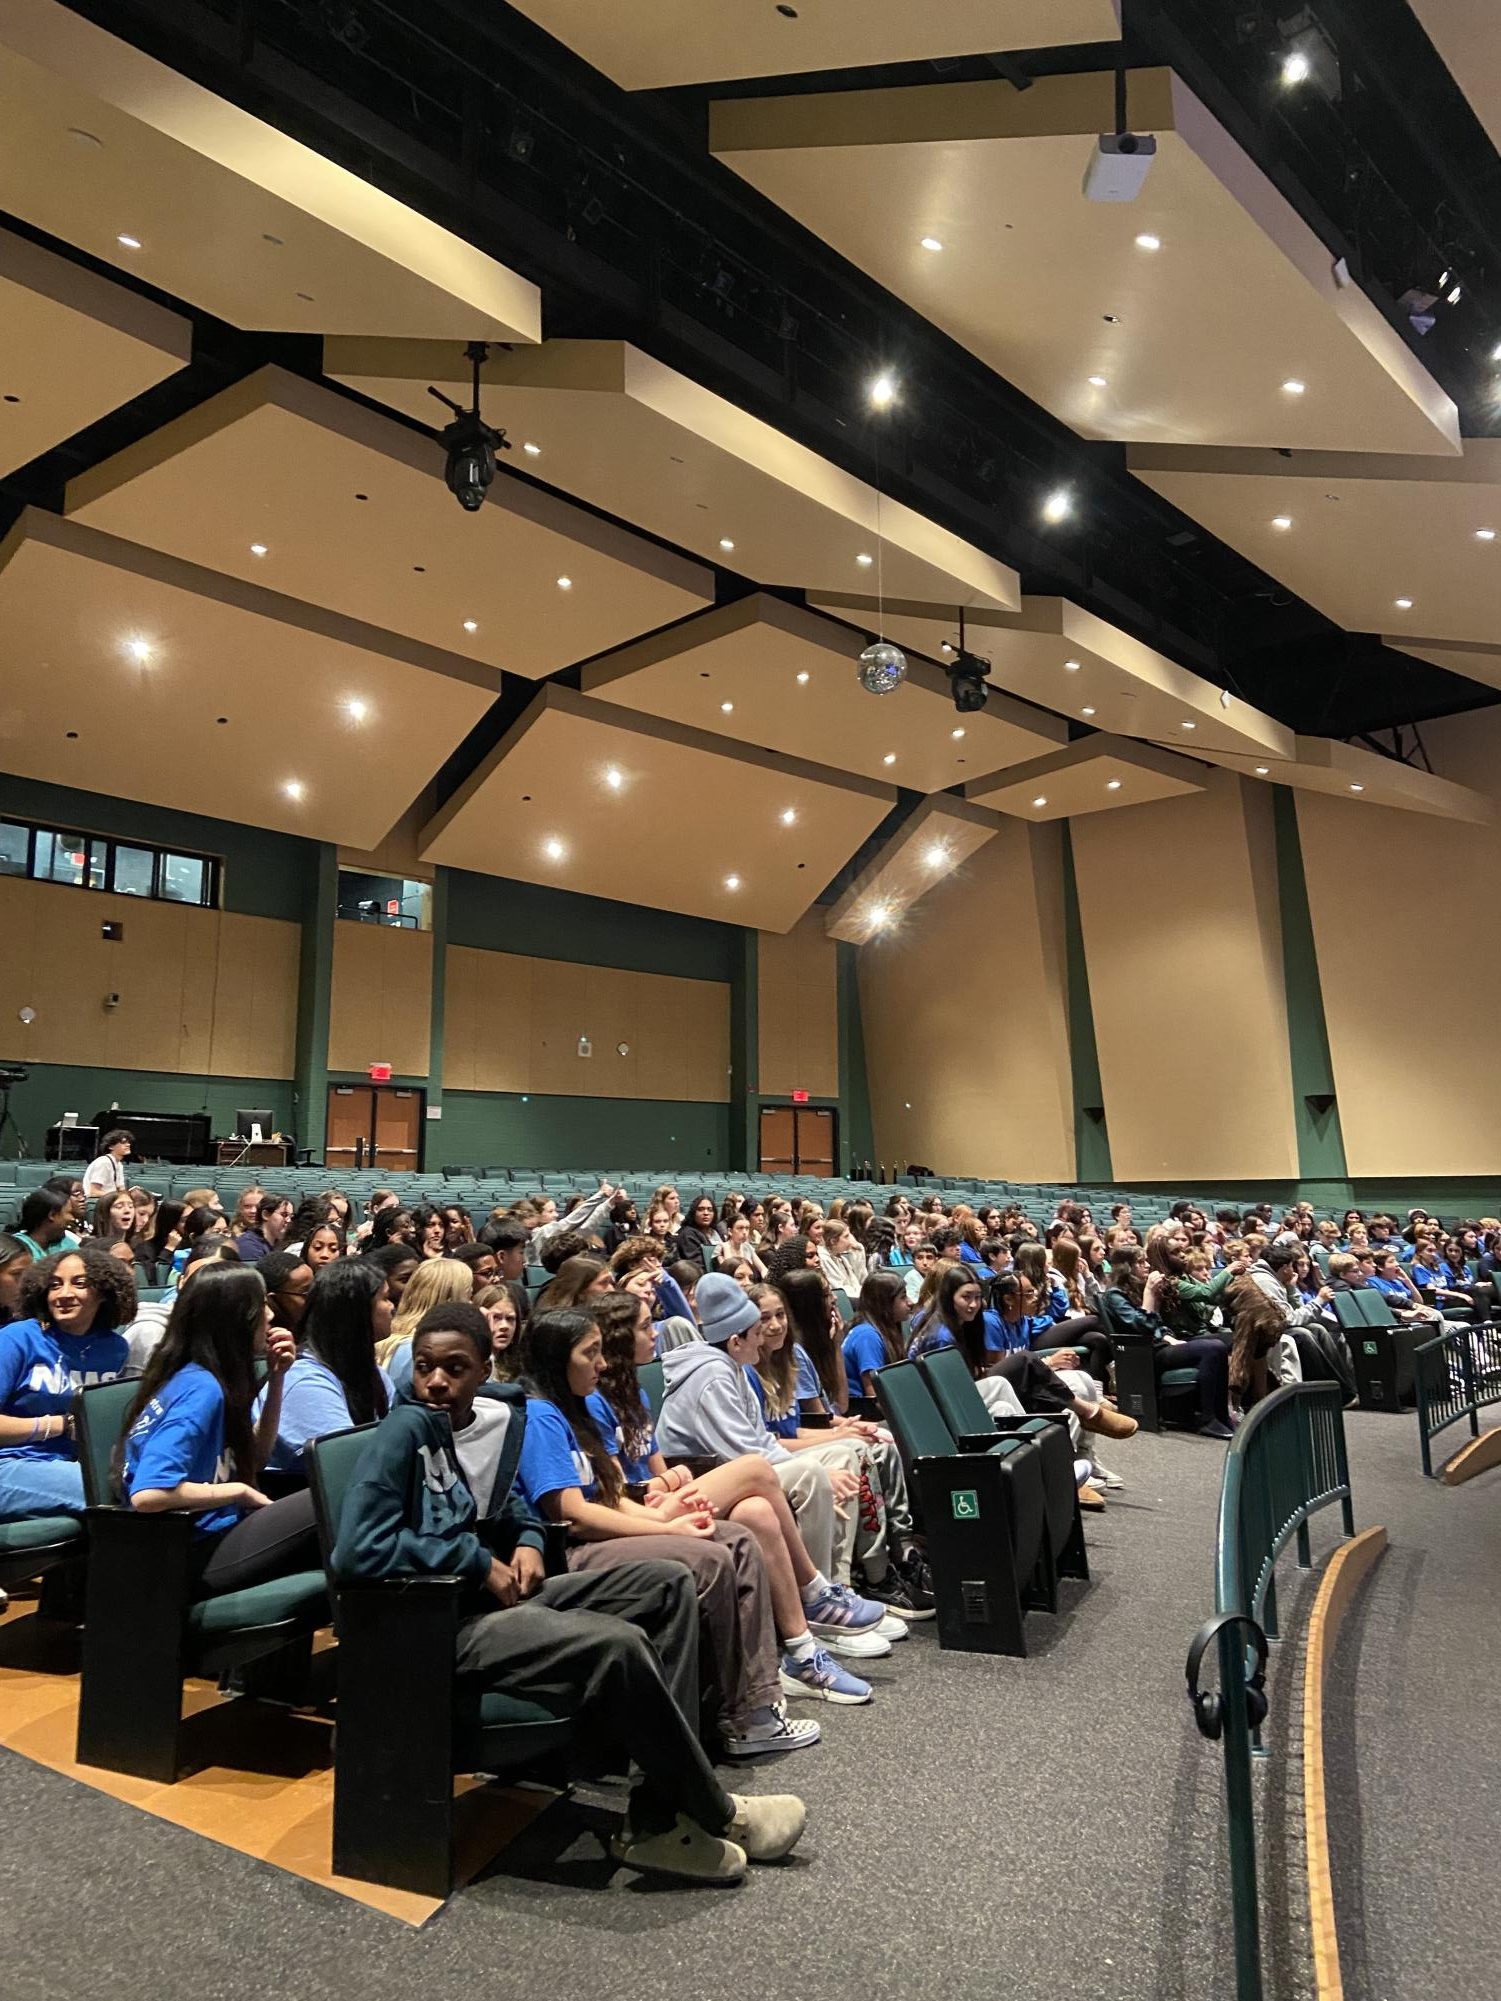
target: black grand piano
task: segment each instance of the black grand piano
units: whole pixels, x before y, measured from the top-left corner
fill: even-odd
[[[210,1114],[205,1111],[178,1113],[138,1111],[123,1108],[98,1112],[94,1122],[102,1132],[114,1128],[128,1129],[135,1137],[132,1158],[186,1165],[208,1163],[212,1157]]]

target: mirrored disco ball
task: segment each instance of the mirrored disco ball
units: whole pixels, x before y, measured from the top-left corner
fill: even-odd
[[[874,695],[885,695],[895,690],[906,677],[908,669],[906,656],[900,648],[888,641],[878,641],[867,647],[858,657],[858,677],[863,688]]]

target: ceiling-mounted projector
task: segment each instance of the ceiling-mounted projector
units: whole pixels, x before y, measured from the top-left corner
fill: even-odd
[[[1087,199],[1099,202],[1124,202],[1134,200],[1140,193],[1156,151],[1156,136],[1122,132],[1100,135],[1084,176],[1083,191]]]

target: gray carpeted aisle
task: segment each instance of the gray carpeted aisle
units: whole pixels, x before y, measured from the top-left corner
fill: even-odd
[[[1181,1680],[1186,1640],[1211,1607],[1213,1530],[1223,1449],[1192,1436],[1139,1437],[1109,1454],[1130,1488],[1087,1526],[1095,1578],[1057,1622],[1034,1616],[1029,1661],[941,1653],[929,1627],[875,1666],[879,1698],[869,1710],[817,1710],[826,1730],[822,1747],[739,1782],[764,1791],[793,1786],[810,1802],[810,1829],[797,1858],[731,1892],[657,1888],[612,1870],[567,1807],[556,1811],[420,1932],[160,1823],[16,1758],[0,1753],[0,1902],[6,2001],[116,2001],[121,1988],[157,2001],[244,2001],[247,1991],[399,2001],[434,1981],[505,1996],[545,1990],[680,2001],[767,1989],[815,1992],[824,2001],[881,2001],[918,1990],[1064,2001],[1198,2001],[1232,1991],[1218,1753],[1194,1734]],[[1411,1444],[1410,1420],[1352,1423],[1360,1523],[1383,1518],[1377,1487],[1400,1475],[1385,1446],[1369,1452],[1364,1433],[1382,1424]],[[1479,1660],[1453,1691],[1457,1702],[1484,1670]]]

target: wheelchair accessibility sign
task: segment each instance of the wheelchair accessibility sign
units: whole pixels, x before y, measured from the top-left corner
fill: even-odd
[[[979,1520],[980,1510],[977,1490],[955,1490],[950,1493],[953,1518],[962,1521]]]

